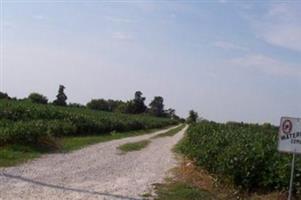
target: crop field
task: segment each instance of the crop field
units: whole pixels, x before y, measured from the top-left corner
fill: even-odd
[[[112,132],[122,132],[147,129],[160,128],[178,123],[176,121],[164,118],[160,118],[143,115],[131,115],[98,111],[93,111],[88,109],[82,108],[61,107],[59,106],[35,104],[27,101],[20,101],[0,100],[0,147],[2,146],[16,144],[51,146],[56,145],[55,139],[64,136],[87,136],[104,134]]]
[[[195,161],[197,165],[205,169],[214,175],[220,183],[233,183],[238,188],[248,192],[257,191],[263,192],[278,191],[287,191],[290,177],[291,156],[277,151],[278,135],[278,128],[267,124],[265,125],[234,123],[221,124],[212,122],[202,122],[191,125],[184,140],[179,145],[179,150]],[[301,173],[301,163],[297,158],[294,184],[295,192],[300,193]]]

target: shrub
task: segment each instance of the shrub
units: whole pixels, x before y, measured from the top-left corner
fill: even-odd
[[[239,187],[249,191],[260,189],[261,190],[283,190],[287,189],[290,177],[290,156],[283,154],[277,151],[278,136],[276,127],[264,125],[265,126],[236,123],[220,124],[212,122],[202,122],[190,126],[185,139],[181,145],[180,150],[191,158],[195,160],[198,165],[203,167],[213,174],[216,174],[219,180],[229,180]],[[295,186],[300,186],[301,182],[301,163],[299,159],[296,162],[296,171]]]
[[[48,102],[48,101],[47,97],[44,96],[38,93],[31,93],[28,97],[29,101],[30,100],[34,103],[47,104]]]
[[[10,99],[10,98],[7,93],[0,92],[0,99]]]
[[[87,102],[87,107],[91,109],[96,110],[109,111],[109,105],[107,101],[103,99],[92,99],[88,104]]]
[[[70,107],[81,108],[85,108],[85,106],[81,104],[77,103],[69,103],[68,106]]]
[[[98,111],[93,111],[85,108],[67,107],[61,107],[50,105],[33,104],[31,101],[18,101],[0,100],[0,145],[17,143],[36,144],[48,138],[58,137],[72,135],[106,134],[112,131],[127,131],[152,128],[160,128],[169,125],[176,124],[177,122],[173,120],[157,118],[143,115],[131,115]]]

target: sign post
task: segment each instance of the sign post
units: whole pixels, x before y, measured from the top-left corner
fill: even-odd
[[[294,170],[295,166],[294,168],[295,162],[295,154],[296,154],[294,151],[292,161],[291,171],[290,184],[289,189],[289,193],[288,200],[291,200],[292,194],[293,180],[294,174]]]
[[[282,152],[291,153],[293,154],[292,162],[291,167],[291,174],[289,187],[289,191],[288,200],[291,200],[292,196],[292,192],[294,175],[295,161],[295,157],[297,153],[301,153],[301,118],[282,117],[281,119],[279,133],[278,151]]]

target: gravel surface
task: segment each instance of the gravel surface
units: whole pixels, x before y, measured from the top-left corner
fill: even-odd
[[[152,184],[163,182],[170,169],[176,166],[177,162],[174,155],[171,150],[182,137],[186,128],[172,137],[165,137],[153,139],[150,145],[139,151],[121,154],[120,150],[116,149],[118,146],[128,142],[134,142],[149,138],[165,131],[160,131],[155,133],[135,137],[131,137],[93,145],[88,147],[71,153],[61,154],[49,154],[37,159],[16,167],[0,168],[0,200],[19,200],[17,199],[44,200],[79,200],[77,199],[90,200],[98,199],[105,200],[130,200],[143,199],[141,195],[151,192],[152,188]]]

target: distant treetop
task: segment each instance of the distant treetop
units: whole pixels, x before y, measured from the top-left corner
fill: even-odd
[[[59,88],[57,96],[56,95],[57,99],[53,102],[55,105],[64,106],[68,105],[67,104],[66,102],[67,98],[66,94],[64,92],[65,86],[61,85],[60,84]]]

